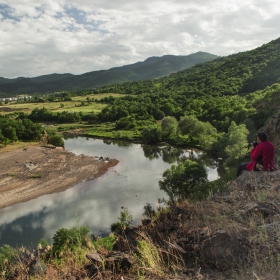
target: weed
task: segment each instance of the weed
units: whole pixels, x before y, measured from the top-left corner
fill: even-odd
[[[117,232],[132,224],[133,220],[133,218],[131,214],[129,212],[127,208],[122,208],[124,209],[120,212],[120,216],[118,218],[119,221],[111,225],[111,229],[113,232]]]
[[[48,241],[46,240],[47,239],[41,238],[39,242],[39,243],[43,248],[49,245]]]
[[[258,201],[262,202],[266,200],[267,198],[267,194],[266,190],[261,190],[258,194]]]
[[[140,240],[142,241],[138,241],[138,253],[136,256],[140,263],[141,268],[143,268],[143,270],[150,270],[154,272],[155,274],[160,275],[160,276],[164,274],[164,269],[165,265],[161,254],[159,249],[155,247],[155,245],[150,241],[144,240]]]
[[[93,245],[97,251],[102,250],[100,249],[104,249],[108,251],[109,251],[113,250],[113,246],[115,239],[116,241],[116,236],[114,234],[110,234],[109,236],[101,238],[97,238],[94,242],[93,240]]]
[[[15,173],[10,173],[8,174],[10,177],[14,177],[18,175]]]
[[[40,173],[36,174],[34,174],[30,175],[30,178],[41,178],[44,176]]]

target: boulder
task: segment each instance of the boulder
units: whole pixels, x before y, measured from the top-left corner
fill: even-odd
[[[111,251],[106,257],[106,267],[114,271],[126,271],[130,269],[135,262],[135,258],[131,255],[123,252],[117,251]]]
[[[234,267],[244,261],[248,253],[246,248],[242,245],[237,236],[233,234],[229,234],[226,230],[219,230],[212,236],[203,241],[202,245],[201,243],[200,254],[203,262],[207,263],[221,270],[225,270]]]
[[[112,271],[125,271],[130,269],[135,262],[135,258],[133,256],[123,252],[117,251],[111,251],[105,256],[107,257],[102,257],[100,254],[96,253],[87,253],[86,256],[89,260],[91,260],[95,267],[96,268],[100,268],[103,266],[107,269],[111,270]]]

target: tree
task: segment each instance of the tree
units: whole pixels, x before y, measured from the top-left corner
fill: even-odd
[[[30,120],[26,118],[22,120],[22,124],[24,127],[24,134],[22,135],[22,139],[25,140],[38,140],[41,138],[43,129],[41,125],[40,124],[36,124],[34,123]]]
[[[9,140],[9,141],[14,142],[18,140],[17,134],[16,133],[16,129],[13,127],[9,125],[9,126],[2,128],[2,132],[3,136]]]
[[[60,147],[58,146],[62,147],[64,146],[64,142],[62,136],[58,134],[53,134],[55,135],[51,135],[48,139],[48,143],[53,145],[57,147]]]
[[[185,116],[180,120],[179,125],[180,130],[183,135],[188,135],[192,143],[193,141],[198,144],[205,150],[210,150],[215,142],[217,141],[217,130],[208,122],[202,122],[198,120],[195,116]]]
[[[227,140],[227,145],[225,148],[225,152],[227,156],[228,157],[225,161],[226,166],[235,164],[237,161],[243,158],[248,154],[248,150],[247,146],[248,142],[247,137],[249,134],[249,132],[245,124],[242,124],[238,126],[233,120],[228,130]]]
[[[168,116],[168,117],[163,118],[162,122],[161,123],[162,134],[163,138],[169,138],[171,136],[175,136],[177,132],[178,124],[178,123],[175,117]]]
[[[190,198],[192,195],[193,188],[197,185],[207,182],[207,173],[205,167],[194,161],[188,160],[183,161],[185,162],[181,162],[177,165],[172,165],[170,169],[165,170],[163,174],[163,180],[159,182],[160,189],[166,192],[172,202],[174,202],[178,199]]]
[[[7,139],[3,136],[2,131],[0,128],[0,143],[1,143],[5,145],[6,145]]]
[[[161,127],[160,127],[157,125],[150,125],[146,127],[145,127],[142,132],[142,135],[144,143],[149,144],[153,144],[161,141],[162,140]]]
[[[186,116],[182,117],[179,123],[179,127],[182,134],[184,135],[188,135],[190,139],[191,143],[193,141],[193,137],[194,137],[197,135],[199,123],[198,119],[194,116]]]

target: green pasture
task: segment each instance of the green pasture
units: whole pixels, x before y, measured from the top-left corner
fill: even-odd
[[[141,136],[141,131],[137,130],[138,129],[132,130],[115,130],[115,123],[101,123],[103,124],[94,125],[93,124],[91,128],[87,129],[85,134],[89,136],[96,137],[108,138],[113,139],[131,139],[140,138]]]
[[[102,109],[108,105],[104,103],[100,103],[90,100],[99,100],[105,97],[113,96],[113,97],[117,98],[125,96],[124,94],[102,93],[103,94],[91,94],[84,96],[76,96],[72,98],[72,101],[57,101],[53,102],[35,103],[26,103],[18,104],[14,102],[0,106],[0,114],[7,114],[15,112],[23,112],[29,114],[36,108],[40,109],[44,107],[48,110],[54,112],[60,112],[65,111],[89,113],[93,112],[94,114],[101,112]],[[84,105],[81,105],[81,102],[84,102]],[[89,98],[90,102],[87,101]],[[3,110],[6,109],[8,110]]]
[[[113,96],[114,98],[118,98],[126,96],[126,94],[110,93],[101,93],[99,94],[90,94],[83,96],[78,96],[72,97],[72,100],[77,102],[82,101],[87,101],[87,99],[94,100],[99,100],[106,97]]]

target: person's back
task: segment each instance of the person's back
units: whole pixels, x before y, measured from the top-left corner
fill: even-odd
[[[274,161],[274,146],[271,142],[266,140],[267,136],[265,132],[262,131],[257,134],[258,141],[253,143],[256,143],[256,145],[253,145],[250,155],[252,160],[251,162],[243,163],[240,164],[237,168],[237,178],[242,172],[242,170],[253,171],[258,171],[262,170],[267,171],[273,171],[275,170]]]
[[[264,140],[266,141],[261,141],[256,147],[252,149],[251,153],[251,157],[254,163],[260,162],[263,167],[263,170],[267,171],[271,171],[274,170],[274,145],[269,141],[268,141]],[[248,166],[248,169],[246,168],[248,170],[250,170],[250,166]]]

